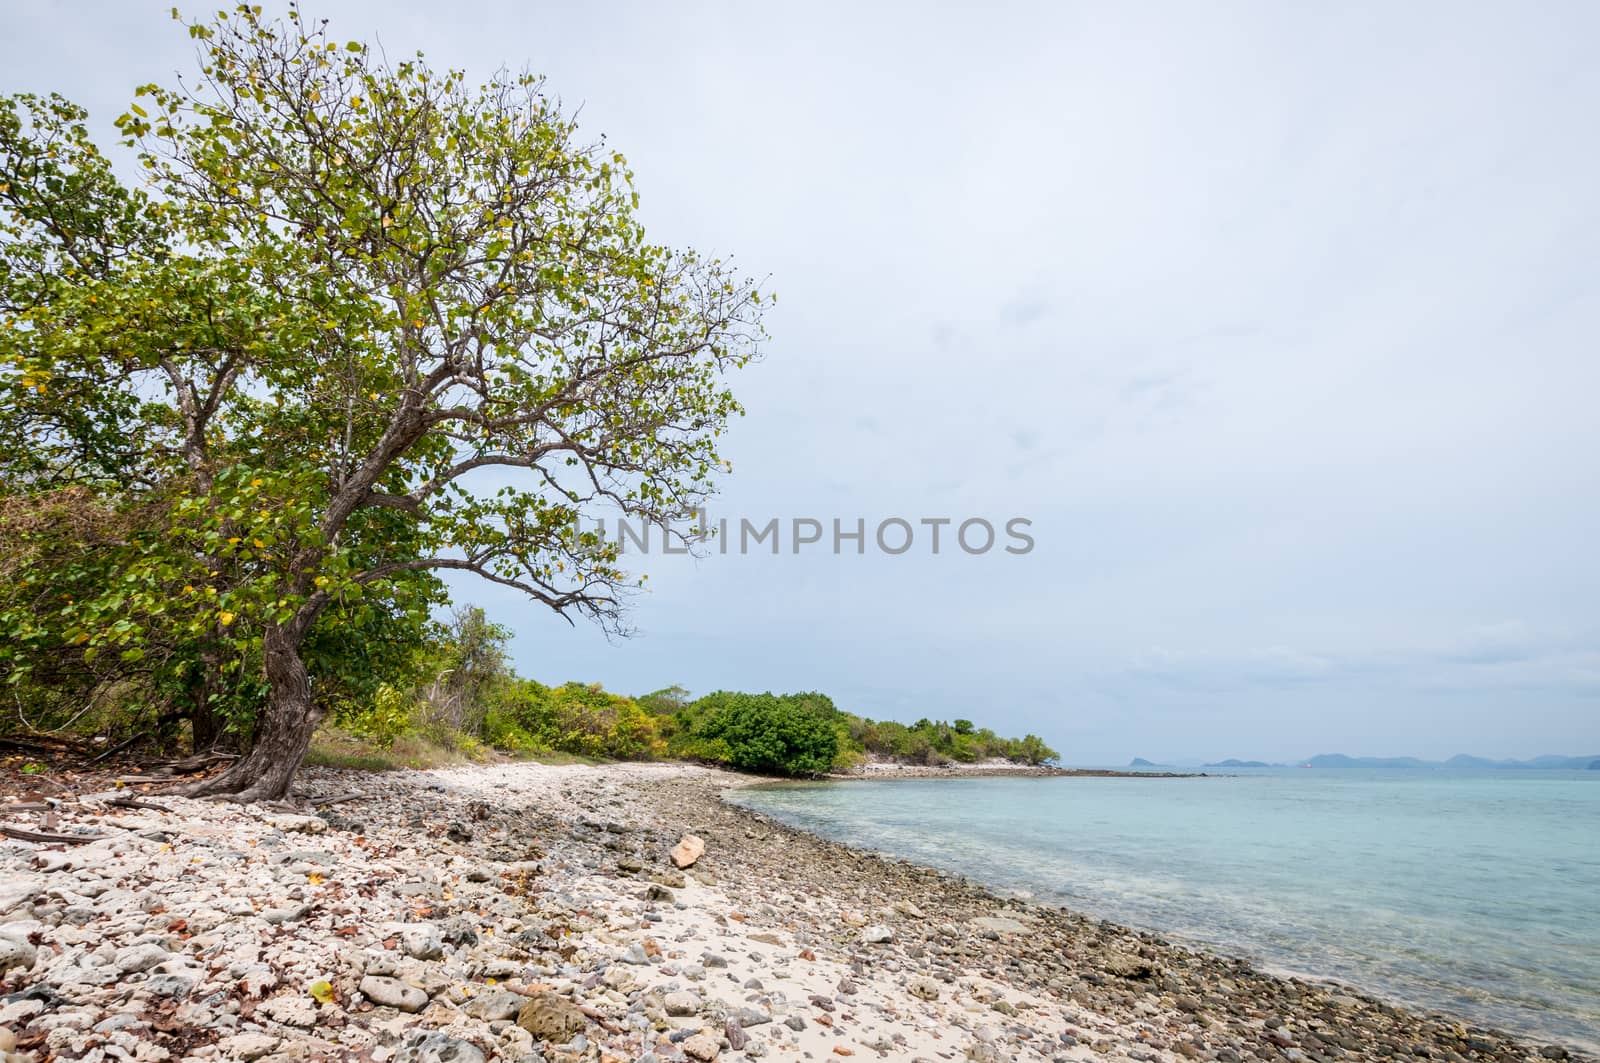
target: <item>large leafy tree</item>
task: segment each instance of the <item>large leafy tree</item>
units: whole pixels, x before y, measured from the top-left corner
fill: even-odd
[[[15,98],[0,109],[0,474],[23,495],[84,488],[157,522],[160,533],[129,538],[114,583],[64,601],[41,592],[51,623],[87,653],[138,655],[144,613],[174,616],[185,634],[233,643],[243,660],[255,653],[267,692],[248,755],[195,791],[265,799],[285,794],[321,714],[306,663],[307,639],[329,613],[416,594],[415,580],[458,569],[518,590],[558,612],[619,630],[632,577],[619,567],[615,543],[573,531],[581,516],[603,509],[671,527],[702,503],[722,465],[715,442],[738,409],[724,376],[756,355],[762,295],[726,263],[649,243],[637,218],[638,200],[622,155],[580,139],[574,122],[531,76],[499,75],[480,87],[416,58],[393,62],[362,43],[337,43],[293,9],[279,22],[244,7],[187,29],[199,45],[200,72],[175,87],[145,86],[118,125],[147,184],[130,189],[85,133],[82,112],[60,98]]]

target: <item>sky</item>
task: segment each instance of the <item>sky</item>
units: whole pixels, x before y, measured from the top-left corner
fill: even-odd
[[[1519,756],[1600,752],[1600,357],[1600,145],[1591,132],[1600,102],[1600,6],[1588,3],[674,4],[307,2],[334,32],[485,77],[500,66],[532,69],[633,165],[653,240],[732,256],[778,293],[763,359],[732,382],[747,410],[725,448],[736,469],[711,507],[714,518],[867,521],[867,551],[816,546],[770,553],[634,558],[653,589],[632,603],[633,638],[613,639],[485,584],[457,581],[455,594],[513,628],[517,670],[549,683],[578,679],[637,694],[660,688],[827,691],[842,708],[876,718],[969,717],[1005,733],[1038,732],[1072,764],[1300,758],[1316,753]],[[0,9],[0,91],[58,91],[89,107],[105,139],[136,85],[193,69],[191,43],[160,2],[39,2]],[[1002,529],[995,549],[970,555],[949,542],[954,526],[977,517]],[[876,550],[871,529],[898,516],[919,534],[903,555]],[[1032,550],[1006,553],[1005,522],[1026,519]],[[922,519],[951,518],[935,555]]]

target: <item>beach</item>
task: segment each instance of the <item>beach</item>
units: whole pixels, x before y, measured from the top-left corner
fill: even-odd
[[[1267,975],[1242,962],[1170,944],[1157,937],[991,892],[977,884],[810,836],[723,801],[725,792],[758,779],[682,764],[554,766],[522,763],[416,772],[364,773],[307,768],[292,809],[203,802],[136,791],[60,792],[50,812],[9,814],[11,826],[100,836],[81,846],[10,838],[0,845],[0,1019],[16,1059],[356,1059],[394,1061],[713,1059],[1177,1060],[1562,1060],[1579,1054],[1383,1003],[1341,987]],[[688,835],[704,843],[704,853],[681,870],[671,856]]]

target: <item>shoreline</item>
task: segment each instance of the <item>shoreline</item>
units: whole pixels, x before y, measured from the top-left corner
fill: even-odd
[[[1333,984],[1272,976],[1236,960],[1036,902],[1000,896],[979,883],[814,836],[726,800],[731,791],[768,780],[684,764],[550,765],[520,764],[384,773],[307,769],[297,812],[148,795],[142,808],[110,806],[105,795],[63,794],[56,831],[103,834],[89,844],[0,843],[0,1022],[35,1059],[75,1058],[114,1046],[141,1059],[367,1059],[377,1063],[535,1063],[764,1059],[1096,1060],[1320,1063],[1411,1060],[1484,1063],[1592,1058],[1575,1051],[1404,1009]],[[705,840],[704,856],[682,871],[666,855],[688,833]]]
[[[1202,772],[1152,771],[1106,768],[1080,768],[1021,764],[997,760],[969,763],[953,762],[941,765],[914,765],[879,759],[874,759],[850,771],[826,773],[818,781],[869,781],[923,778],[1019,777],[1164,778],[1195,778],[1212,777],[1210,773]]]

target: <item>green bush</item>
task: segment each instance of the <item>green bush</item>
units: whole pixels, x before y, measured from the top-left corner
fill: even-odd
[[[707,758],[747,771],[788,776],[816,776],[830,771],[840,751],[837,729],[841,716],[827,697],[819,694],[774,695],[719,692],[703,697],[684,710],[682,756],[691,748],[726,750],[725,756]]]
[[[657,720],[632,698],[608,692],[598,685],[571,683],[553,689],[527,679],[507,684],[486,717],[486,733],[491,744],[524,752],[553,751],[613,759],[651,759],[666,752]]]

